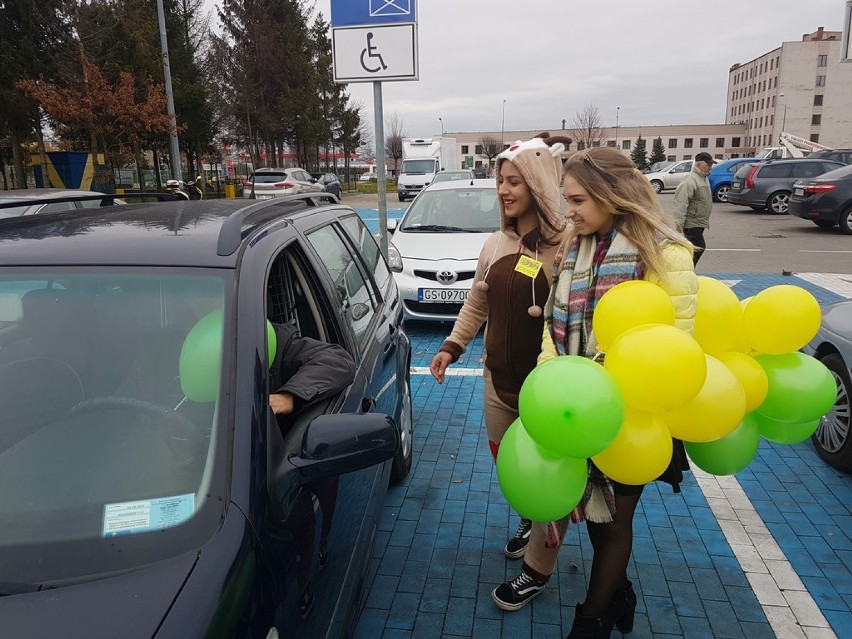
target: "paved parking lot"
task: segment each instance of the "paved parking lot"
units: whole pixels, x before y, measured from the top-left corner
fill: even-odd
[[[635,549],[629,572],[640,598],[633,637],[687,638],[852,637],[852,478],[834,471],[819,459],[808,442],[788,447],[764,442],[751,466],[734,477],[716,478],[697,471],[688,475],[681,495],[672,494],[665,485],[648,485],[637,512]],[[501,546],[517,524],[501,493],[487,446],[482,418],[481,335],[454,368],[457,373],[438,386],[425,368],[450,326],[422,323],[407,326],[415,351],[412,381],[416,422],[414,467],[406,482],[390,490],[377,540],[366,605],[355,635],[361,639],[422,637],[563,638],[570,627],[575,603],[583,598],[590,562],[590,547],[582,524],[568,531],[557,569],[545,592],[519,612],[503,613],[491,602],[490,589],[518,572],[520,562],[505,559]],[[850,279],[833,275],[719,274],[742,299],[778,282],[798,284],[811,290],[823,304],[849,296]]]

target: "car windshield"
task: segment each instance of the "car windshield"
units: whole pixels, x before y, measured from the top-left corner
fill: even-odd
[[[222,474],[220,428],[219,376],[223,349],[223,310],[227,301],[223,277],[201,270],[186,274],[117,271],[93,273],[76,270],[6,268],[0,271],[0,443],[0,560],[3,581],[41,583],[136,567],[192,548],[200,535],[212,534],[221,515]]]
[[[496,189],[455,189],[446,189],[426,190],[419,195],[409,208],[401,224],[401,230],[415,232],[493,232],[499,228],[500,214],[497,200]]]
[[[432,173],[435,169],[435,161],[431,159],[427,159],[423,160],[404,160],[402,164],[401,173],[411,174],[422,173]]]
[[[269,172],[257,173],[253,175],[250,181],[254,182],[256,184],[266,184],[279,182],[287,178],[286,172],[277,172],[273,173]]]
[[[0,218],[16,217],[23,216],[33,205],[32,203],[5,208],[0,208]],[[8,200],[0,199],[0,203],[5,203],[12,202],[15,200]]]
[[[458,180],[471,180],[472,178],[470,173],[465,171],[455,172],[457,171],[447,171],[445,172],[440,172],[434,177],[433,183]]]

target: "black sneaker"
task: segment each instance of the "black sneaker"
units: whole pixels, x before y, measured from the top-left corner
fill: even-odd
[[[531,520],[522,518],[518,528],[514,536],[507,541],[504,550],[504,555],[510,559],[516,559],[522,557],[525,553],[530,537],[532,528],[532,524]]]
[[[547,582],[537,580],[523,571],[518,576],[511,580],[500,585],[492,591],[492,598],[496,605],[500,608],[507,611],[516,611],[523,607],[533,598],[542,592]]]
[[[310,587],[308,586],[299,601],[299,607],[301,619],[304,620],[308,617],[312,609],[315,599]]]
[[[317,554],[317,559],[318,569],[320,572],[324,571],[328,563],[329,559],[329,553],[326,547],[321,547]]]

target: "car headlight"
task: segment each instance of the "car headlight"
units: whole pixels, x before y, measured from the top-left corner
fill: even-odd
[[[390,270],[394,272],[401,272],[403,269],[403,264],[400,252],[393,243],[388,243],[388,261]]]

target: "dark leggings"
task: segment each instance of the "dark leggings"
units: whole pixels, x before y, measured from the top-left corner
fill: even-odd
[[[616,515],[611,523],[595,523],[587,521],[587,529],[593,549],[593,557],[588,589],[583,608],[583,616],[600,617],[604,615],[616,591],[627,585],[627,566],[632,552],[633,534],[633,516],[641,494],[642,487],[632,487],[631,494],[620,494],[617,490],[615,495]]]

